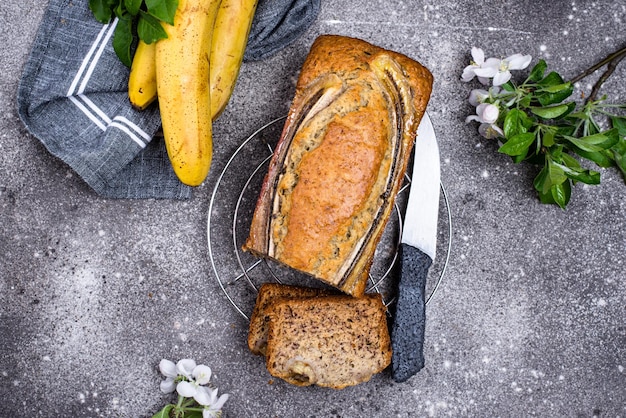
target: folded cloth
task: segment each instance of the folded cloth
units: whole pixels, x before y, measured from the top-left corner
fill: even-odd
[[[42,142],[48,151],[65,162],[99,195],[114,198],[161,198],[186,199],[192,196],[192,188],[181,183],[172,170],[162,138],[156,135],[161,123],[157,105],[140,112],[132,108],[127,95],[129,69],[122,64],[113,50],[111,41],[117,21],[104,25],[96,21],[88,7],[88,1],[50,0],[37,34],[18,87],[17,102],[19,116],[30,133]],[[253,21],[249,46],[254,52],[250,59],[260,59],[275,53],[291,42],[311,24],[319,11],[319,4],[309,0],[260,0],[258,8],[262,13]]]
[[[291,43],[313,23],[319,12],[321,0],[271,0],[269,1],[260,1],[257,7],[254,21],[250,31],[249,42],[244,57],[245,62],[265,59]]]

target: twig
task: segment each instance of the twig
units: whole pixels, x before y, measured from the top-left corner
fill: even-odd
[[[609,62],[607,69],[596,82],[593,87],[592,91],[586,100],[587,102],[594,101],[603,83],[609,78],[616,68],[620,61],[626,57],[626,52],[619,55]]]
[[[621,60],[626,54],[626,46],[611,54],[601,61],[586,70],[582,73],[575,77],[570,80],[572,84],[577,82],[590,75],[600,68],[616,59]]]

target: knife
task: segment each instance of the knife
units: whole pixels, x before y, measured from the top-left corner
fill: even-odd
[[[436,255],[436,240],[439,205],[440,175],[439,151],[434,129],[428,114],[424,114],[419,126],[414,147],[414,159],[412,177],[399,250],[400,264],[396,307],[391,329],[392,351],[392,378],[397,382],[404,382],[421,370],[424,366],[423,348],[425,325],[425,287],[428,271]]]

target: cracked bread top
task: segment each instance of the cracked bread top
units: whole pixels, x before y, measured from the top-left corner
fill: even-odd
[[[363,296],[375,249],[391,212],[394,200],[402,182],[419,123],[431,93],[432,77],[429,71],[419,63],[403,55],[377,47],[361,40],[341,36],[323,35],[315,41],[303,65],[290,111],[259,196],[248,239],[244,248],[309,274],[351,295]]]

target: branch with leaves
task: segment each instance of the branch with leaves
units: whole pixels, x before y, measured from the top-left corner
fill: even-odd
[[[600,184],[600,173],[592,168],[618,167],[626,179],[626,104],[609,104],[606,96],[596,99],[602,84],[613,72],[619,63],[626,55],[626,48],[619,50],[570,81],[566,81],[555,71],[547,72],[547,64],[543,59],[536,63],[522,83],[516,84],[512,79],[511,70],[522,70],[530,66],[531,56],[516,54],[504,59],[490,58],[485,60],[483,51],[478,48],[472,48],[472,62],[463,71],[462,80],[468,82],[476,78],[484,85],[493,85],[488,89],[475,89],[470,93],[469,100],[476,108],[476,114],[468,117],[467,122],[479,122],[479,133],[486,138],[497,139],[500,144],[499,151],[510,156],[515,163],[529,162],[541,168],[533,182],[541,203],[555,204],[563,208],[570,202],[572,186],[579,182],[592,185]],[[591,94],[582,104],[569,100],[574,90],[573,84],[598,70],[606,64],[608,68],[595,85]],[[596,166],[591,168],[585,168],[580,161]]]
[[[140,39],[149,44],[168,37],[161,23],[173,25],[176,11],[178,7],[178,0],[89,0],[89,7],[97,21],[106,24],[117,18],[113,41],[113,47],[117,55],[126,66],[130,67],[132,62],[132,46]]]

